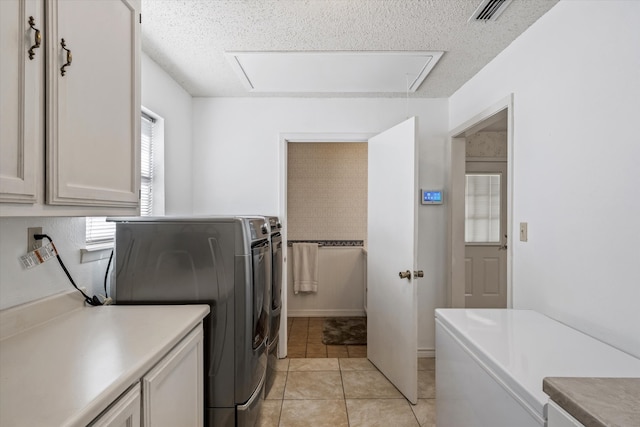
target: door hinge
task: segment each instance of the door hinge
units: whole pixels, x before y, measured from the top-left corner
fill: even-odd
[[[141,189],[139,189],[139,197],[138,197],[140,201],[141,199]]]
[[[140,12],[139,17],[139,22],[141,25],[142,21],[142,16]]]

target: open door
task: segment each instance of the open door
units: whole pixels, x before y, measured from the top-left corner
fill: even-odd
[[[417,174],[417,118],[413,117],[370,139],[368,146],[368,260],[367,264],[368,292],[368,340],[367,357],[405,396],[412,403],[417,404],[418,391],[417,382],[417,288],[414,274],[417,270],[417,209],[418,203]],[[401,278],[400,273],[407,277]]]

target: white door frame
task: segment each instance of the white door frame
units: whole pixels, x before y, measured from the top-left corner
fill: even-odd
[[[288,142],[301,143],[347,143],[351,142],[356,143],[368,143],[368,139],[375,135],[376,132],[364,133],[332,133],[314,132],[306,133],[284,132],[279,134],[280,171],[279,200],[279,211],[278,215],[283,226],[282,241],[284,253],[283,255],[284,265],[282,277],[283,282],[282,287],[282,304],[281,319],[279,338],[280,342],[287,343],[288,339],[287,321],[282,320],[287,318],[288,303],[287,250],[287,208]],[[278,358],[283,358],[287,356],[287,345],[278,345]]]
[[[513,172],[514,168],[513,119],[513,95],[512,93],[474,116],[450,132],[448,148],[449,167],[447,183],[449,188],[447,249],[447,284],[448,306],[458,308],[465,307],[465,263],[464,218],[465,206],[464,191],[466,154],[465,153],[465,136],[470,135],[489,125],[499,112],[507,110],[507,243],[507,308],[511,308],[513,304],[512,279],[513,229]]]

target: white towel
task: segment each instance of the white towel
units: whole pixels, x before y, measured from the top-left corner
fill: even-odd
[[[318,243],[293,243],[293,268],[294,294],[301,292],[317,292],[318,278]]]

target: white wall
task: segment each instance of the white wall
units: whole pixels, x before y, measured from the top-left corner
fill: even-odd
[[[630,353],[640,358],[640,311],[637,306],[640,299],[640,188],[640,139],[637,133],[640,114],[640,1],[561,1],[450,98],[450,121],[452,129],[510,93],[514,93],[514,226],[528,221],[529,242],[513,241],[514,308],[535,309]]]
[[[377,133],[406,119],[407,109],[410,115],[418,115],[420,128],[420,185],[436,188],[444,186],[444,165],[446,136],[449,128],[447,114],[447,99],[413,99],[408,102],[403,99],[322,99],[298,98],[194,98],[193,157],[193,205],[195,214],[224,214],[257,213],[284,215],[280,210],[280,133]],[[444,206],[426,206],[420,208],[419,264],[426,274],[425,280],[419,282],[419,348],[434,349],[434,330],[433,309],[445,304],[445,246],[446,218]]]
[[[169,215],[190,214],[192,210],[191,174],[192,138],[192,97],[148,56],[142,53],[142,105],[164,118],[165,196],[165,213]]]
[[[43,231],[52,238],[65,264],[77,285],[86,288],[89,295],[104,294],[103,283],[107,260],[80,264],[80,249],[85,248],[85,217],[74,218],[22,217],[20,218],[0,218],[0,310],[61,292],[73,289],[65,274],[55,259],[51,259],[45,263],[28,270],[23,269],[18,258],[27,252],[27,227],[42,227]]]
[[[287,310],[288,315],[292,317],[310,317],[365,316],[364,304],[365,256],[361,247],[321,247],[318,251],[318,286],[317,292],[299,292],[296,296],[293,289],[293,262],[288,262],[288,272],[287,276],[288,286],[287,300],[288,305]],[[287,259],[292,260],[294,255],[290,246],[287,250]]]

